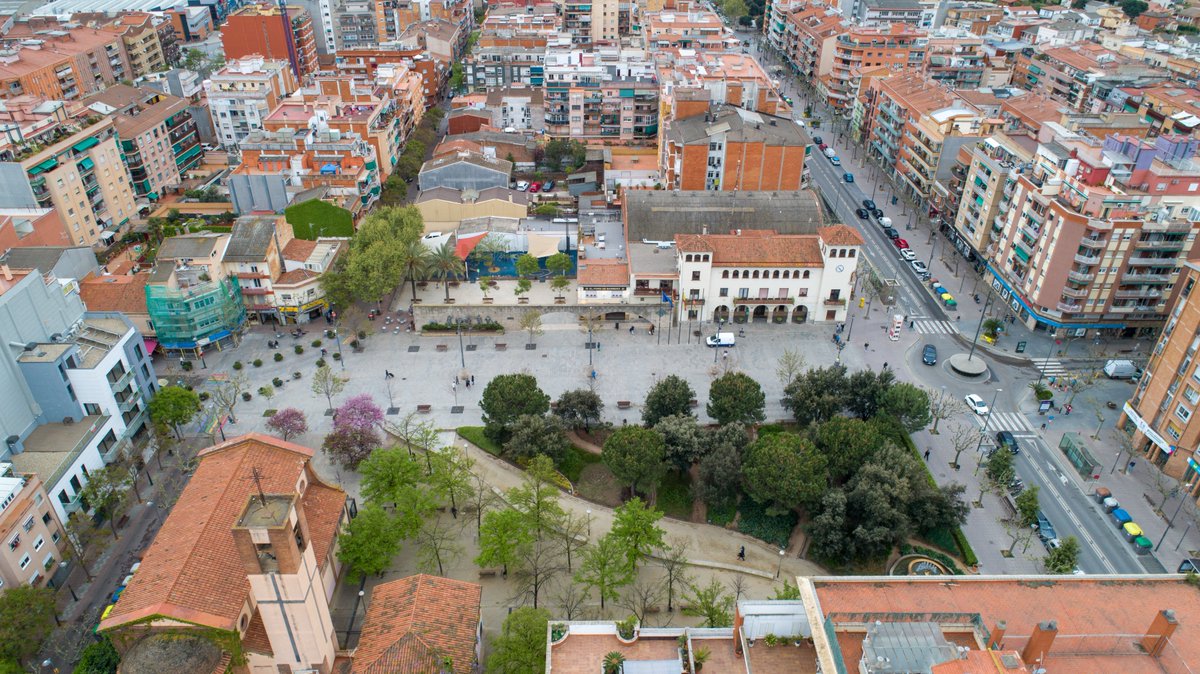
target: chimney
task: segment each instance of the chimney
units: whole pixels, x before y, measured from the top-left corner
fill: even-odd
[[[1005,621],[999,621],[991,632],[986,648],[989,650],[998,650],[1002,648],[1002,641],[1005,635],[1007,626]]]
[[[10,267],[6,264],[2,264],[4,265],[0,265],[0,274],[1,272],[5,281],[12,281],[13,278]]]
[[[1150,656],[1157,657],[1161,654],[1162,650],[1178,625],[1175,614],[1173,610],[1162,610],[1155,617],[1150,628],[1141,641],[1141,645]]]
[[[1049,652],[1058,630],[1056,621],[1046,621],[1038,624],[1021,654],[1022,659],[1026,664],[1035,662],[1040,665],[1044,660],[1045,655]]]

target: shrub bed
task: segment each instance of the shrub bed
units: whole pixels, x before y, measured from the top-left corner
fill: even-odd
[[[798,516],[794,513],[778,516],[774,516],[766,514],[766,507],[749,498],[744,498],[739,507],[740,514],[737,527],[738,531],[783,548],[787,546],[791,533],[798,522]]]
[[[474,332],[496,332],[503,331],[503,326],[499,323],[492,321],[481,323],[476,323],[469,326],[469,331]],[[422,331],[454,331],[459,327],[454,324],[433,322],[429,322],[422,326]]]
[[[728,505],[716,505],[708,504],[707,509],[707,519],[710,524],[723,527],[734,521],[737,512],[736,505],[732,504]]]

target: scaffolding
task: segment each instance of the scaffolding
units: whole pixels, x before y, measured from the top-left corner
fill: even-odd
[[[170,350],[197,351],[211,344],[218,348],[236,343],[238,334],[246,321],[246,311],[236,279],[229,277],[220,280],[199,282],[176,288],[155,284],[146,285],[147,309],[161,346]]]

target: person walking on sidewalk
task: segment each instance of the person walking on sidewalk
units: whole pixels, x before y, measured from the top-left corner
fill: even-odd
[[[745,561],[746,557],[745,556],[745,545],[741,546],[739,551],[737,557],[739,561]]]
[[[931,451],[930,449],[926,449],[924,453],[924,458],[927,463],[930,459]]]

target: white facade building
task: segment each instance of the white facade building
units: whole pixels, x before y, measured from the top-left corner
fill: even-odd
[[[863,241],[861,235],[851,227],[839,224],[820,228],[816,235],[780,235],[771,230],[738,230],[733,234],[710,235],[676,235],[675,244],[679,274],[679,300],[676,305],[679,320],[711,320],[740,323],[754,320],[795,323],[844,321],[854,282]]]
[[[227,149],[234,149],[254,131],[263,130],[262,122],[281,101],[298,88],[289,65],[283,61],[270,61],[255,57],[230,62],[220,71],[204,82],[204,86],[215,133],[220,144]]]

